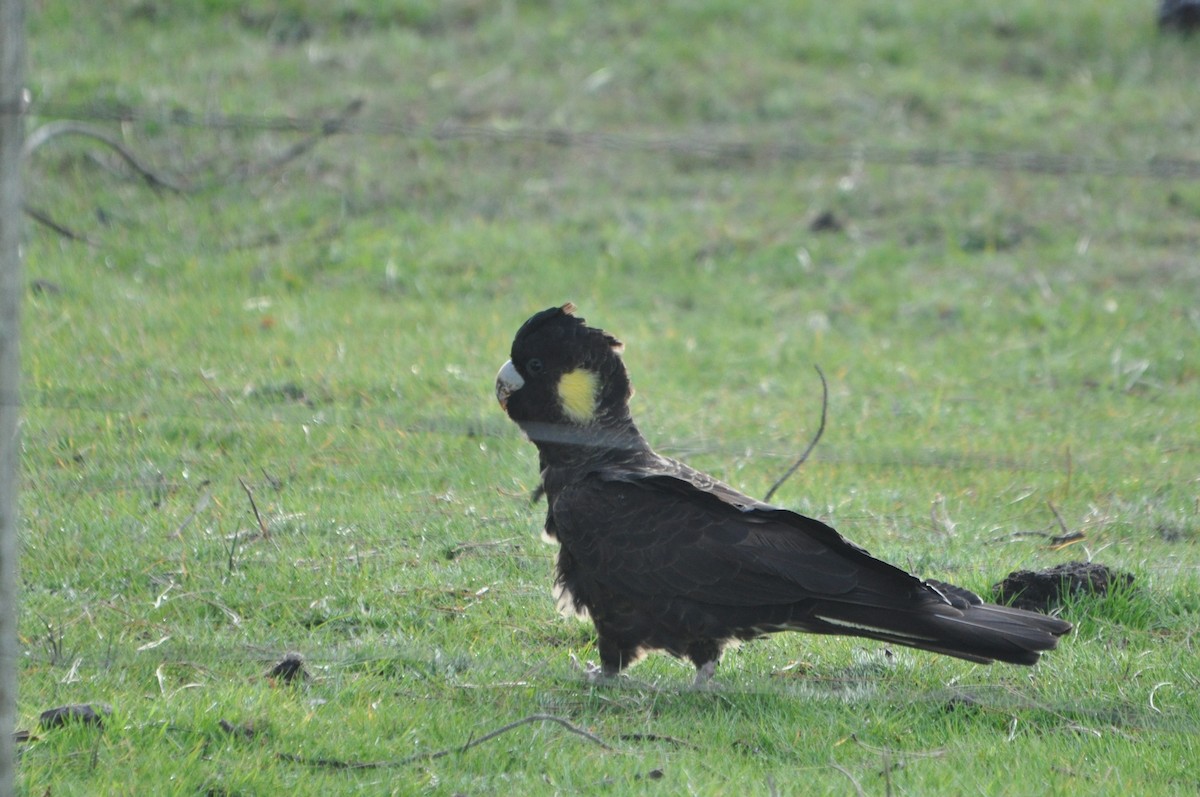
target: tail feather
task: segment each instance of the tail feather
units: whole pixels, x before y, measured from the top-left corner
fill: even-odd
[[[828,633],[856,635],[952,656],[980,663],[1003,662],[1030,665],[1035,664],[1043,652],[1054,649],[1060,637],[1072,629],[1071,624],[1055,617],[1014,608],[984,603],[954,600],[955,605],[941,602],[922,602],[910,607],[885,608],[853,604],[826,603],[810,615],[810,619],[821,622],[821,626],[806,625],[806,630]]]

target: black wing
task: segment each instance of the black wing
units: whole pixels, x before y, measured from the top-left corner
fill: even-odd
[[[825,524],[793,512],[746,499],[730,503],[742,495],[722,485],[716,492],[700,488],[685,477],[629,472],[597,474],[564,487],[554,500],[550,511],[559,541],[598,578],[628,595],[654,599],[676,597],[713,605],[745,607],[790,604],[816,598],[867,606],[891,607],[902,599],[949,603],[939,592],[911,574],[875,558]]]

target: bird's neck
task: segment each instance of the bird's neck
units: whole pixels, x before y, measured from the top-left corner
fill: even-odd
[[[626,417],[619,423],[586,425],[538,423],[521,424],[522,428],[538,448],[542,468],[590,469],[621,464],[640,459],[652,450],[633,422]]]

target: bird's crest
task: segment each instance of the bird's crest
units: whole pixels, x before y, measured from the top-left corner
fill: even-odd
[[[533,315],[519,329],[514,339],[514,344],[541,332],[553,330],[552,334],[568,337],[582,336],[591,341],[598,340],[618,354],[623,351],[623,344],[618,339],[602,330],[587,326],[584,318],[575,315],[577,308],[572,302],[567,302],[559,307],[549,308]]]

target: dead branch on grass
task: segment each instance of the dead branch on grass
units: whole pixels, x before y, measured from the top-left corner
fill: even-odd
[[[364,105],[363,99],[354,99],[335,114],[321,123],[318,129],[274,157],[258,163],[243,163],[235,170],[206,184],[180,183],[156,170],[146,163],[120,139],[101,128],[73,120],[61,120],[47,123],[36,128],[26,139],[22,152],[22,159],[27,160],[40,148],[54,139],[64,136],[79,136],[98,142],[116,153],[126,165],[154,190],[164,189],[178,194],[191,193],[218,185],[245,181],[275,172],[314,149],[321,140],[344,131],[350,119],[359,113]],[[53,218],[47,213],[26,204],[22,209],[31,219],[70,240],[96,246],[96,242]]]
[[[244,480],[239,477],[238,481],[247,495],[254,515],[260,530],[261,535],[263,539],[270,539],[270,534],[267,526],[261,516],[257,507],[252,490],[249,487]]]
[[[829,766],[842,774],[848,779],[854,787],[857,797],[865,797],[865,793],[861,785],[855,777],[847,770],[835,762],[831,762]]]
[[[446,555],[447,559],[453,560],[464,554],[476,551],[502,547],[515,541],[516,537],[505,538],[505,539],[490,541],[466,542],[460,543],[455,545],[447,551]]]
[[[70,135],[84,137],[100,143],[115,151],[122,160],[149,185],[155,189],[165,189],[181,194],[185,189],[148,166],[120,140],[101,128],[70,120],[63,120],[44,124],[34,130],[26,140],[22,152],[22,158],[27,161],[36,150],[55,138]],[[25,204],[22,209],[31,219],[70,240],[93,246],[98,245],[85,235],[52,218],[49,214]]]
[[[178,193],[186,192],[186,188],[165,177],[147,165],[121,141],[104,130],[94,126],[70,120],[62,120],[42,125],[33,131],[26,141],[22,153],[23,158],[27,159],[39,148],[55,138],[67,135],[81,136],[100,142],[117,153],[125,163],[149,185],[156,189],[162,188]]]
[[[875,746],[865,742],[858,738],[856,734],[851,734],[849,738],[855,745],[870,752],[887,757],[895,756],[902,758],[943,758],[947,753],[946,748],[935,748],[931,750],[919,751],[913,751]]]
[[[282,168],[291,162],[311,151],[324,139],[342,132],[346,128],[348,121],[360,112],[366,102],[360,98],[356,98],[343,107],[338,113],[322,122],[318,130],[291,146],[275,157],[257,164],[244,165],[233,178],[243,181],[269,174]]]
[[[822,399],[820,423],[817,432],[799,458],[789,468],[769,489],[763,498],[764,502],[769,502],[777,489],[801,467],[808,457],[823,434],[826,425],[828,400],[828,388],[825,376],[819,366],[813,365],[820,378],[822,386]]]
[[[23,204],[22,208],[25,213],[36,222],[50,229],[65,238],[95,247],[97,243],[83,234],[76,231],[57,221],[47,214],[27,204]]]
[[[1049,538],[1051,536],[1048,532],[1032,530],[1019,530],[1006,534],[998,535],[987,540],[985,544],[995,544],[1019,539],[1029,537]]]
[[[1078,531],[1055,535],[1045,531],[1025,530],[997,536],[987,540],[987,544],[993,544],[1028,537],[1039,537],[1047,540],[1051,549],[1056,550],[1079,541],[1086,539],[1086,534]]]
[[[1081,531],[1071,531],[1066,524],[1062,516],[1056,507],[1051,501],[1046,501],[1047,505],[1054,517],[1055,522],[1061,533],[1056,534],[1046,531],[1018,531],[1005,535],[1001,535],[988,540],[988,544],[1008,541],[1024,537],[1039,537],[1047,540],[1049,548],[1053,550],[1058,550],[1085,539],[1087,535]]]
[[[695,750],[699,748],[695,745],[687,741],[668,736],[650,733],[625,733],[618,736],[621,741],[642,742],[664,742],[679,747],[684,747]]]
[[[1067,536],[1071,534],[1058,510],[1051,501],[1047,501],[1047,504],[1064,536]]]
[[[326,758],[312,758],[291,753],[277,752],[274,757],[281,761],[319,768],[347,770],[388,768],[401,766],[404,762],[400,761],[349,761]]]
[[[206,490],[201,495],[190,514],[181,522],[173,533],[169,535],[167,539],[178,539],[182,537],[184,531],[196,517],[210,505],[211,501],[211,490]]]
[[[595,735],[557,716],[545,714],[533,714],[492,731],[477,739],[472,739],[459,748],[454,748],[425,755],[409,757],[413,760],[427,760],[443,757],[451,753],[460,753],[491,740],[518,727],[535,722],[553,722],[570,732],[589,740],[603,749],[610,751],[615,749]]]
[[[460,746],[429,752],[415,754],[402,759],[387,761],[357,761],[323,758],[312,758],[290,753],[276,753],[276,758],[283,761],[321,768],[338,769],[376,769],[401,767],[414,763],[439,759],[454,754],[461,754],[472,748],[483,744],[519,727],[536,722],[553,722],[570,732],[580,736],[608,751],[615,751],[612,747],[597,736],[557,716],[545,714],[533,714],[489,732],[478,738],[472,738]]]
[[[1069,530],[1059,512],[1052,502],[1047,501],[1047,505],[1053,514],[1062,533],[1049,537],[1050,547],[1055,550],[1061,549],[1086,538],[1086,535],[1082,532]]]

